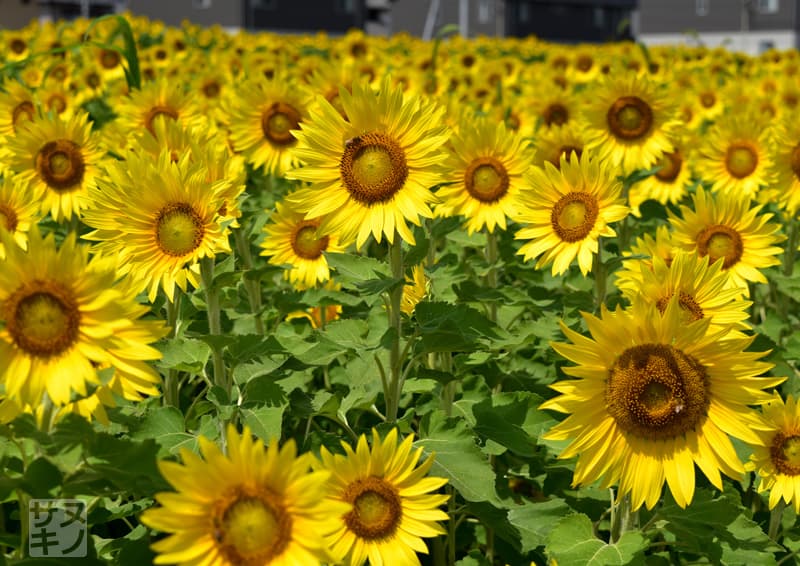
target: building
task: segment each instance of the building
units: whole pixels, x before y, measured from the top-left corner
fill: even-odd
[[[650,45],[679,43],[691,45],[724,46],[733,50],[756,54],[771,48],[786,49],[800,46],[800,0],[639,0],[639,8],[634,27],[639,40]]]
[[[542,39],[566,43],[591,42],[602,42],[632,39],[630,22],[638,0],[506,0],[506,35],[522,37],[529,35],[534,35]],[[664,4],[669,4],[671,0],[662,0]]]

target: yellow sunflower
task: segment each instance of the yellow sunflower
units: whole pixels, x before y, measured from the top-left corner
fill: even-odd
[[[568,159],[574,151],[579,159],[583,152],[586,142],[585,132],[578,122],[563,126],[553,126],[548,129],[539,131],[536,136],[534,141],[535,155],[531,163],[543,168],[546,161],[559,168],[562,156]]]
[[[160,379],[157,373],[144,362],[161,358],[160,352],[149,345],[168,333],[163,324],[139,320],[149,309],[135,304],[135,297],[124,285],[116,284],[120,274],[102,257],[89,260],[88,247],[77,245],[74,234],[69,235],[57,250],[52,233],[43,239],[35,226],[29,233],[28,251],[18,247],[5,231],[1,233],[7,253],[0,272],[0,382],[4,387],[4,396],[22,406],[39,406],[46,394],[56,407],[71,403],[74,394],[86,398],[91,388],[103,385],[98,367],[119,368],[118,377],[131,380],[132,385],[151,392]]]
[[[416,306],[427,294],[429,285],[429,280],[425,273],[424,265],[420,264],[412,267],[412,272],[410,277],[406,275],[401,304],[401,311],[410,317],[412,315]]]
[[[531,189],[520,196],[520,212],[515,220],[525,225],[516,234],[515,239],[531,240],[521,246],[517,253],[524,255],[525,261],[539,257],[536,267],[541,268],[552,263],[552,273],[556,275],[564,273],[576,257],[581,271],[585,276],[592,269],[593,255],[597,254],[600,236],[610,237],[617,235],[609,225],[624,218],[629,212],[621,197],[621,185],[614,170],[608,166],[608,162],[589,158],[585,152],[579,159],[574,153],[569,160],[562,156],[559,170],[547,161],[544,168],[531,167],[525,175]]]
[[[183,463],[159,461],[160,472],[178,492],[161,492],[154,497],[162,506],[147,510],[140,516],[143,524],[171,534],[151,545],[158,554],[154,563],[214,566],[257,565],[290,566],[315,566],[332,560],[323,537],[337,528],[338,516],[349,511],[349,505],[326,497],[329,473],[325,471],[310,471],[313,455],[306,453],[298,456],[294,441],[290,440],[281,447],[274,438],[267,448],[245,427],[241,436],[229,424],[226,439],[227,455],[205,437],[198,437],[202,457],[185,449],[180,450]]]
[[[800,207],[800,122],[796,112],[781,120],[775,131],[772,153],[774,158],[771,171],[775,180],[773,187],[777,190],[780,204],[788,213],[792,217],[796,216]]]
[[[615,166],[620,166],[626,174],[638,169],[646,169],[655,164],[663,153],[673,151],[670,137],[680,124],[677,120],[676,108],[670,100],[668,91],[661,89],[644,76],[629,74],[618,78],[605,80],[587,100],[583,116],[587,138],[587,149],[595,150],[600,158],[608,160]]]
[[[307,118],[307,98],[302,88],[281,76],[271,80],[259,79],[242,82],[236,86],[235,93],[224,107],[232,144],[235,151],[243,153],[249,162],[257,168],[263,168],[268,173],[280,176],[297,164],[296,139],[292,132]]]
[[[343,252],[345,247],[341,245],[335,234],[323,235],[318,234],[319,219],[306,220],[303,215],[284,203],[278,202],[270,221],[263,227],[267,237],[260,244],[262,251],[260,255],[269,257],[269,264],[291,266],[284,273],[284,277],[301,289],[313,287],[330,280],[330,270],[324,252]]]
[[[619,483],[618,497],[630,494],[634,511],[644,503],[651,509],[659,500],[665,479],[676,502],[683,508],[690,504],[695,490],[695,463],[715,487],[722,489],[721,473],[738,478],[745,471],[728,435],[756,444],[760,442],[755,430],[766,428],[746,405],[764,404],[771,398],[763,389],[780,384],[785,378],[758,377],[773,366],[759,360],[767,352],[745,352],[753,337],[719,339],[720,335],[708,333],[709,318],[686,323],[676,296],[672,297],[661,315],[654,304],[635,302],[629,310],[603,311],[601,318],[583,313],[592,337],[588,338],[562,325],[562,330],[572,343],[552,343],[552,347],[565,358],[579,365],[564,367],[563,372],[578,379],[560,381],[550,387],[562,394],[544,403],[541,407],[570,415],[543,435],[547,440],[572,440],[558,458],[578,457],[572,484],[585,485],[600,479],[602,488]]]
[[[518,198],[525,185],[523,175],[529,166],[529,157],[526,153],[527,145],[519,135],[508,132],[504,123],[481,118],[462,121],[460,130],[450,139],[448,160],[444,162],[445,179],[451,182],[438,189],[436,196],[441,202],[435,206],[436,215],[451,216],[459,215],[467,218],[465,224],[469,234],[484,228],[490,233],[497,227],[505,231],[508,219],[516,216]]]
[[[17,182],[13,176],[7,175],[0,183],[0,232],[4,231],[12,235],[14,241],[23,249],[27,249],[27,232],[39,221],[39,203],[32,192],[27,190]],[[5,257],[4,244],[0,241],[0,259]]]
[[[698,175],[704,180],[712,183],[711,190],[715,192],[742,194],[750,198],[756,197],[760,187],[771,184],[772,179],[769,172],[772,162],[768,144],[770,132],[760,121],[751,116],[724,116],[711,128],[698,149],[699,155],[696,166]]]
[[[757,489],[759,493],[769,491],[769,509],[774,508],[782,498],[787,505],[793,504],[796,513],[800,513],[800,407],[792,395],[788,396],[786,402],[776,393],[769,403],[762,406],[762,415],[770,429],[765,431],[758,431],[760,442],[752,446],[751,466],[757,473],[759,480]]]
[[[659,311],[663,312],[672,296],[677,295],[679,308],[687,323],[703,318],[710,318],[709,332],[716,334],[724,330],[746,330],[750,328],[746,321],[749,316],[747,310],[752,303],[742,299],[740,290],[727,288],[728,276],[722,272],[722,262],[709,263],[709,257],[700,257],[695,254],[683,252],[677,254],[669,264],[658,256],[653,256],[651,269],[641,269],[641,280],[635,289],[629,288],[622,289],[623,294],[632,302],[638,298],[656,305]],[[741,332],[737,332],[736,336],[741,336]]]
[[[680,206],[682,219],[669,210],[669,220],[674,229],[674,240],[677,245],[702,257],[709,256],[710,264],[722,259],[722,268],[729,276],[728,288],[739,288],[745,296],[749,296],[748,282],[767,283],[766,277],[758,270],[781,263],[777,257],[784,250],[774,245],[786,239],[779,232],[780,224],[769,222],[773,215],[768,213],[761,213],[762,205],[750,208],[750,199],[746,195],[720,194],[712,196],[700,188],[693,196],[694,210],[684,205]]]
[[[124,131],[129,135],[138,136],[147,130],[153,133],[155,121],[163,120],[175,120],[185,127],[203,126],[206,121],[191,93],[183,92],[181,82],[171,82],[166,79],[160,79],[156,81],[144,84],[142,88],[132,92],[126,97],[122,98],[115,109],[119,116],[115,121],[120,129]]]
[[[625,294],[631,293],[635,295],[641,287],[643,280],[642,273],[646,270],[652,270],[654,258],[659,257],[668,267],[680,249],[673,240],[672,235],[668,226],[662,225],[656,229],[656,238],[649,234],[645,234],[641,237],[631,246],[631,250],[623,250],[623,257],[622,268],[615,273],[616,280],[615,285]],[[630,256],[645,256],[642,258],[630,258]]]
[[[430,189],[442,180],[438,164],[446,157],[441,147],[449,138],[443,123],[442,110],[414,96],[405,97],[385,81],[376,95],[367,84],[353,83],[352,94],[341,88],[340,100],[347,117],[347,122],[335,108],[322,98],[318,99],[319,112],[296,133],[299,139],[297,154],[306,166],[287,172],[287,178],[310,182],[312,186],[295,192],[287,199],[309,218],[323,217],[320,226],[323,233],[337,232],[343,240],[355,239],[359,250],[372,234],[379,243],[384,235],[390,243],[394,241],[395,231],[404,240],[413,244],[414,238],[406,222],[420,225],[419,217],[433,217],[429,204],[436,199]]]
[[[97,242],[96,247],[104,253],[118,258],[122,271],[131,275],[141,289],[147,289],[149,300],[153,302],[161,286],[169,300],[173,301],[175,285],[185,291],[188,284],[198,287],[199,259],[229,251],[227,218],[223,214],[229,180],[222,179],[210,185],[206,183],[207,170],[202,163],[172,162],[169,151],[164,151],[155,162],[151,157],[128,153],[124,161],[110,163],[107,168],[108,174],[91,193],[92,207],[86,210],[84,222],[95,230],[82,237]]]
[[[633,185],[630,189],[628,197],[632,212],[636,217],[641,216],[639,208],[642,203],[649,199],[655,200],[663,205],[679,203],[687,193],[687,186],[691,179],[692,174],[690,166],[691,156],[687,142],[682,140],[674,143],[673,150],[662,153],[657,164],[659,171]]]
[[[437,508],[447,500],[449,496],[430,493],[446,484],[446,479],[426,476],[433,463],[433,455],[417,466],[423,448],[412,450],[413,437],[409,435],[399,444],[397,429],[392,429],[383,440],[373,428],[373,445],[370,451],[365,435],[360,435],[355,452],[347,443],[342,443],[345,453],[333,455],[324,446],[321,451],[322,465],[332,473],[329,488],[332,500],[350,504],[353,508],[341,517],[337,528],[327,539],[335,555],[344,557],[343,563],[349,566],[361,566],[367,560],[374,565],[387,564],[420,565],[417,553],[427,553],[427,547],[421,538],[434,537],[445,532],[437,521],[447,520],[447,514]]]
[[[65,121],[55,117],[47,116],[37,117],[14,135],[7,138],[10,167],[21,183],[25,183],[41,200],[41,210],[45,213],[49,212],[55,221],[80,216],[82,210],[88,205],[88,192],[96,183],[99,173],[99,165],[104,155],[97,142],[86,113],[80,113]]]
[[[13,135],[19,129],[21,125],[27,121],[31,121],[37,116],[37,106],[32,92],[17,81],[5,81],[2,86],[5,92],[0,92],[0,137]]]

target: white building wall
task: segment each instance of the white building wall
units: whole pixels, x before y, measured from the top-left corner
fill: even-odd
[[[790,30],[770,30],[766,31],[725,32],[679,33],[665,33],[651,34],[643,33],[638,35],[637,39],[647,45],[680,44],[692,46],[703,45],[710,47],[724,46],[730,50],[756,55],[770,48],[787,49],[798,47],[800,40],[798,33]]]

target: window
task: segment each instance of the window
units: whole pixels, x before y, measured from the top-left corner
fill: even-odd
[[[492,17],[492,0],[478,0],[478,8],[477,13],[478,23],[485,24],[489,23]]]
[[[528,23],[530,19],[530,9],[527,3],[523,2],[518,5],[519,12],[518,13],[520,23]]]
[[[193,9],[208,9],[211,7],[212,1],[213,0],[193,0],[192,5]]]
[[[604,7],[595,7],[593,11],[593,23],[594,27],[601,29],[606,27],[606,13]]]
[[[710,0],[696,0],[695,5],[696,3],[696,14],[699,16],[704,16],[708,15],[710,8]]]
[[[779,0],[757,0],[757,6],[759,13],[764,14],[776,14],[779,10]]]

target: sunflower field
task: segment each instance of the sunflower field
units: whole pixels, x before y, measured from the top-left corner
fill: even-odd
[[[774,50],[757,57],[701,47],[647,47],[633,43],[565,46],[529,39],[459,38],[446,26],[432,42],[406,36],[236,34],[186,23],[179,27],[128,15],[40,24],[0,34],[0,565],[449,565],[470,566],[674,564],[778,565],[800,563],[800,337],[800,284],[794,275],[800,233],[800,53]]]

